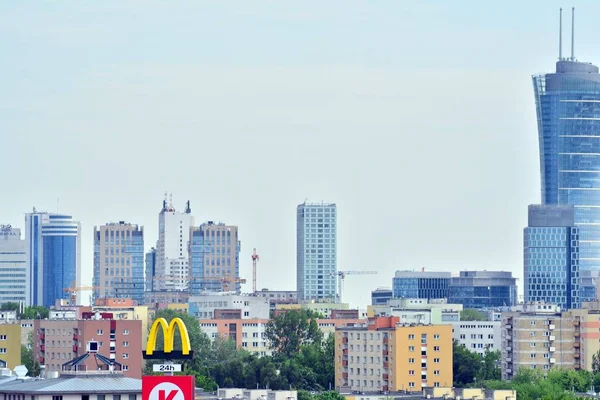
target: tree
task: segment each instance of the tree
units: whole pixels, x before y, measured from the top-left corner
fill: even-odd
[[[323,335],[319,328],[314,315],[310,310],[299,309],[301,310],[290,310],[270,320],[266,327],[265,333],[266,339],[270,342],[272,347],[277,355],[285,357],[293,357],[299,353],[301,345],[313,343],[322,343]]]
[[[25,366],[28,370],[28,376],[32,377],[36,377],[40,375],[40,366],[38,362],[34,357],[33,350],[24,345],[21,345],[21,364]],[[32,347],[33,343],[33,336],[31,331],[28,335],[28,339],[29,347]]]
[[[595,353],[592,357],[592,370],[594,374],[596,374],[600,373],[600,349],[599,351]]]
[[[19,308],[19,303],[12,302],[8,302],[0,305],[0,311],[19,311],[20,307]]]
[[[45,319],[49,317],[49,309],[42,306],[29,306],[24,308],[24,310],[20,317],[20,318],[25,319]]]
[[[488,319],[485,314],[477,310],[473,309],[463,309],[460,313],[460,317],[461,321],[487,321]]]
[[[501,380],[501,370],[499,366],[501,355],[499,350],[494,351],[490,351],[489,346],[483,355],[480,370],[477,377],[477,381],[479,382],[487,380]]]
[[[454,385],[458,387],[463,387],[472,384],[476,381],[477,376],[480,372],[481,364],[481,356],[478,354],[470,351],[456,341],[453,341],[453,365]]]

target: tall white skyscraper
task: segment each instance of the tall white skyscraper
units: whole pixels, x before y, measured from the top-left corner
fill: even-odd
[[[53,305],[57,299],[65,299],[68,295],[64,290],[74,285],[81,286],[81,227],[79,222],[75,220],[69,215],[39,212],[34,209],[32,213],[27,213],[25,217],[26,227],[26,256],[27,266],[26,271],[28,284],[26,292],[27,304],[49,307]]]
[[[26,265],[25,242],[21,237],[21,230],[13,228],[9,225],[0,225],[0,304],[8,302],[22,302],[28,306],[26,294],[27,283],[26,278]]]
[[[159,237],[156,249],[156,263],[155,267],[154,290],[187,290],[189,283],[189,260],[188,245],[190,234],[190,229],[194,224],[194,219],[191,214],[190,203],[188,201],[184,212],[177,212],[173,206],[170,200],[168,205],[166,198],[163,202],[163,207],[159,215]]]
[[[337,280],[337,209],[336,204],[322,203],[318,204],[306,202],[297,206],[297,291],[299,300],[310,300],[310,299],[335,301],[337,288],[336,284]]]

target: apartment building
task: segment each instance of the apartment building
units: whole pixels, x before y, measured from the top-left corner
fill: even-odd
[[[543,303],[529,303],[524,305],[522,311],[503,313],[501,332],[502,343],[501,362],[502,376],[504,380],[511,379],[519,368],[527,368],[548,370],[554,367],[572,369],[581,367],[580,358],[581,337],[580,328],[580,323],[571,312],[561,312],[559,306]]]
[[[450,325],[432,325],[400,324],[398,317],[377,317],[369,319],[367,324],[347,326],[336,329],[335,336],[335,384],[337,390],[378,391],[402,391],[418,392],[427,387],[440,387],[451,386],[453,381],[452,362],[452,329]]]
[[[330,318],[332,311],[337,310],[350,310],[350,306],[349,303],[336,303],[326,302],[308,301],[300,303],[277,304],[275,307],[275,315],[281,311],[290,310],[298,310],[303,309],[310,310],[317,313],[321,314],[325,318]]]
[[[488,348],[491,351],[500,350],[502,341],[501,338],[501,321],[460,321],[458,322],[452,322],[453,339],[471,351],[483,355]]]
[[[269,319],[270,310],[268,298],[253,296],[240,295],[229,293],[215,293],[204,295],[191,297],[189,301],[189,313],[201,319],[214,319],[216,310],[241,310],[241,318],[246,319]]]
[[[40,365],[45,365],[46,371],[61,371],[63,364],[87,352],[87,343],[92,342],[98,342],[99,346],[98,353],[121,364],[121,369],[126,377],[141,378],[143,365],[142,360],[142,324],[141,320],[115,319],[113,313],[83,312],[82,319],[40,320],[34,320],[34,357],[39,361]],[[85,368],[89,371],[97,369],[96,360],[91,357],[84,361]]]
[[[255,293],[256,296],[263,297],[268,299],[270,304],[271,310],[275,310],[276,304],[293,304],[298,302],[297,291],[271,290],[264,288],[262,290]]]
[[[271,354],[271,350],[265,336],[266,326],[269,322],[269,318],[257,319],[245,319],[240,317],[240,310],[216,310],[218,319],[199,319],[200,329],[205,332],[212,341],[218,337],[229,338],[233,340],[238,348],[242,348],[252,353],[262,356]]]
[[[384,316],[392,316],[399,317],[402,323],[429,324],[436,324],[451,323],[460,320],[460,313],[463,309],[462,304],[449,304],[446,299],[407,298],[391,299],[384,305],[371,305],[367,306],[367,314],[369,317]]]
[[[16,366],[21,364],[21,327],[19,323],[0,323],[0,368],[7,368],[14,369]]]

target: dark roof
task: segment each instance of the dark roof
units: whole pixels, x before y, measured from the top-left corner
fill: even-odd
[[[37,394],[46,394],[55,393],[64,394],[71,393],[78,394],[97,393],[101,394],[106,393],[113,394],[124,393],[141,394],[142,383],[141,379],[129,378],[121,376],[107,375],[94,375],[86,376],[82,375],[80,376],[62,376],[58,378],[48,379],[21,379],[10,382],[4,383],[0,386],[0,394],[4,393]]]

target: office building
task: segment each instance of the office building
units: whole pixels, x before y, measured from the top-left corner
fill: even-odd
[[[335,387],[337,391],[345,389],[362,392],[371,391],[399,391],[420,392],[427,387],[448,387],[453,385],[452,356],[452,329],[450,325],[432,325],[400,324],[398,317],[369,318],[369,323],[343,327],[335,329]]]
[[[392,289],[384,288],[379,288],[374,291],[371,291],[371,305],[386,305],[388,301],[394,298]]]
[[[217,314],[226,312],[235,315],[239,314],[239,318],[246,319],[269,319],[270,313],[269,300],[261,297],[241,295],[229,293],[217,293],[191,297],[189,298],[189,314],[202,319],[215,319]]]
[[[306,202],[297,206],[297,291],[299,300],[324,299],[335,301],[339,300],[336,286],[337,270],[337,209],[336,204],[321,203],[319,204]]]
[[[152,246],[151,250],[146,253],[145,258],[145,291],[154,291],[153,282],[154,282],[153,278],[157,272],[155,271],[156,265],[156,249]]]
[[[439,299],[449,297],[449,287],[451,276],[450,272],[410,271],[396,271],[393,281],[393,290],[395,298]]]
[[[541,205],[530,205],[529,210],[528,227],[524,229],[524,294],[525,302],[545,302],[559,305],[564,309],[579,308],[581,304],[579,296],[579,261],[579,227],[575,226],[574,221],[575,211],[573,206]]]
[[[16,366],[21,365],[21,325],[16,321],[12,323],[6,323],[0,322],[0,368],[5,368],[14,369]]]
[[[81,260],[81,225],[69,215],[39,212],[34,209],[32,213],[27,213],[25,217],[26,227],[26,272],[28,285],[26,290],[27,304],[48,307],[54,304],[57,299],[65,298],[66,294],[65,289],[73,285],[80,286]]]
[[[61,371],[63,364],[87,353],[87,346],[89,342],[98,342],[98,353],[109,359],[119,362],[125,376],[133,378],[141,378],[143,365],[142,354],[142,320],[116,319],[113,313],[83,312],[81,319],[34,320],[34,357],[40,364],[45,366],[46,372]],[[97,368],[95,359],[90,356],[83,364],[87,370],[93,370]]]
[[[190,229],[194,224],[194,219],[191,213],[190,202],[188,201],[184,213],[176,211],[172,204],[172,200],[168,205],[166,198],[163,202],[163,207],[159,214],[159,237],[156,248],[156,261],[153,290],[169,290],[184,291],[188,290],[189,270],[188,244],[190,233]]]
[[[14,228],[10,225],[0,225],[0,304],[8,302],[13,302],[27,304],[26,289],[27,291],[25,242],[21,237],[21,230]]]
[[[204,291],[234,291],[239,293],[241,289],[241,281],[239,275],[239,256],[241,245],[238,235],[238,227],[210,221],[197,227],[192,227],[190,231],[190,258],[189,262],[191,271],[190,292],[193,296],[200,294]]]
[[[476,309],[483,308],[490,308],[504,306],[514,306],[517,302],[517,291],[516,278],[513,278],[511,272],[499,271],[460,271],[459,277],[452,277],[450,281],[448,302],[455,304],[462,304],[464,308]]]
[[[591,270],[600,271],[600,190],[600,125],[597,118],[600,113],[600,74],[597,66],[577,60],[572,49],[570,57],[563,57],[561,44],[555,72],[533,76],[533,83],[537,118],[540,153],[541,193],[541,203],[545,205],[573,205],[575,225],[579,228],[579,239],[581,244],[579,264],[582,271]],[[583,302],[592,300],[583,298]]]
[[[98,227],[94,227],[94,264],[93,285],[98,288],[94,291],[94,298],[105,298],[109,297],[116,298],[132,299],[141,304],[144,299],[144,242],[143,227],[121,221],[117,223],[111,223]]]
[[[293,304],[297,303],[297,291],[275,290],[271,290],[264,288],[254,294],[260,297],[267,298],[269,302],[271,310],[275,309],[277,304]]]
[[[479,354],[484,355],[487,350],[492,351],[500,351],[502,341],[501,336],[501,321],[457,321],[452,323],[453,339],[466,348],[471,351]]]

